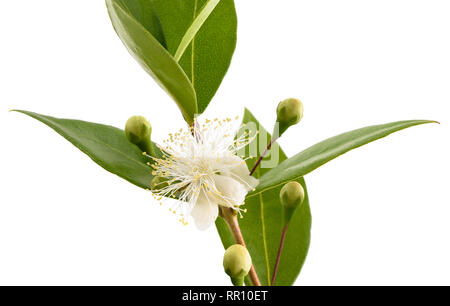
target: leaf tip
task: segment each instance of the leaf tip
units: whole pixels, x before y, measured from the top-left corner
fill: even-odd
[[[18,109],[11,109],[7,112],[16,112],[26,114],[26,111]]]
[[[422,124],[430,124],[428,123],[439,124],[439,125],[442,124],[438,121],[434,120],[421,120],[422,122]]]

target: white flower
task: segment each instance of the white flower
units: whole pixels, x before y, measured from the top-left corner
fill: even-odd
[[[206,121],[202,126],[197,123],[195,127],[187,131],[180,130],[177,134],[169,134],[169,139],[164,141],[165,145],[160,148],[164,155],[162,159],[153,158],[153,175],[161,177],[165,179],[160,188],[154,188],[153,193],[159,201],[164,197],[170,197],[178,199],[177,206],[173,211],[175,213],[180,209],[193,217],[198,228],[202,230],[207,228],[214,222],[218,215],[220,206],[227,207],[240,211],[240,207],[244,202],[246,194],[258,184],[258,180],[250,176],[245,160],[236,155],[239,149],[247,145],[251,140],[247,132],[236,138],[234,128],[230,118],[223,120]],[[180,222],[187,224],[184,219],[182,212]]]

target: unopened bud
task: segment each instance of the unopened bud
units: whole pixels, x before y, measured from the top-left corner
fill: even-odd
[[[280,202],[283,207],[284,215],[284,220],[286,224],[288,224],[296,208],[298,208],[303,202],[305,197],[305,193],[303,188],[301,184],[295,181],[291,181],[283,186],[280,192]]]
[[[247,249],[243,246],[239,244],[236,244],[231,246],[226,250],[223,261],[223,265],[226,273],[230,276],[232,283],[236,286],[242,286],[244,282],[244,278],[250,270],[252,265],[252,261],[249,253]]]
[[[130,117],[126,123],[125,129],[125,133],[128,140],[132,143],[138,146],[142,151],[147,153],[153,156],[154,152],[153,147],[151,141],[151,136],[152,128],[150,124],[144,117],[140,116],[134,116]]]
[[[278,130],[278,136],[281,136],[289,127],[298,123],[302,119],[304,110],[302,102],[300,100],[293,98],[289,98],[279,103],[277,110],[277,120],[279,132]]]

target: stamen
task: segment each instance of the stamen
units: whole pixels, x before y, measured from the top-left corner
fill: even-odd
[[[228,162],[241,149],[253,141],[257,133],[245,131],[236,137],[231,125],[232,119],[228,118],[220,120],[216,117],[213,121],[206,119],[202,125],[197,123],[186,131],[182,129],[175,133],[169,133],[168,139],[164,140],[165,147],[158,146],[162,154],[161,158],[152,157],[144,152],[143,155],[148,157],[153,161],[145,163],[152,168],[152,175],[168,178],[164,181],[156,185],[162,188],[154,188],[153,194],[162,206],[162,201],[170,198],[179,200],[168,210],[177,216],[177,210],[181,210],[180,216],[184,216],[184,212],[190,212],[195,205],[202,192],[210,204],[213,199],[237,211],[242,216],[240,205],[243,203],[236,203],[234,199],[226,196],[215,187],[214,175],[222,175],[222,173],[230,173],[229,176],[249,189],[252,187],[241,177],[233,173],[231,169],[244,163],[249,157],[242,156],[242,161]],[[183,218],[178,219],[183,225],[188,224]],[[239,119],[238,115],[235,120]]]

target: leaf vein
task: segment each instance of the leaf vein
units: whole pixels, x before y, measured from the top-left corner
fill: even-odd
[[[265,224],[264,213],[264,203],[262,193],[259,194],[260,199],[261,219],[262,230],[263,238],[263,242],[266,261],[266,267],[267,273],[268,285],[270,286],[271,283],[270,278],[270,268],[268,252],[266,234]],[[260,170],[258,167],[258,176],[260,176]]]

